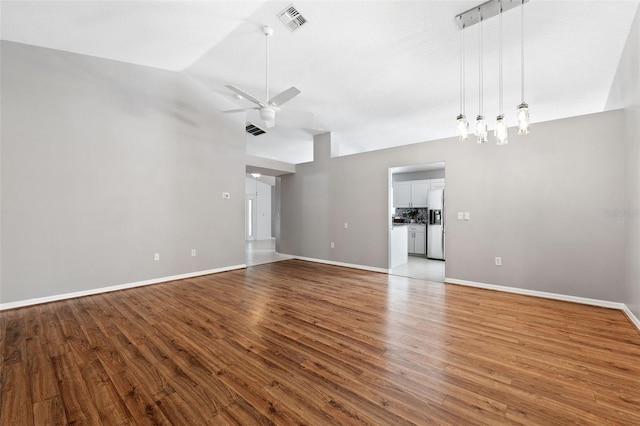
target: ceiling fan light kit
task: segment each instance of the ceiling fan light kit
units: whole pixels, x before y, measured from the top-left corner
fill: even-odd
[[[260,118],[267,124],[267,127],[272,127],[275,123],[275,109],[270,107],[263,107],[265,108],[260,108],[259,113]]]
[[[530,123],[529,107],[524,98],[524,4],[529,0],[490,0],[456,16],[455,20],[461,32],[461,56],[460,61],[461,65],[460,78],[460,113],[457,117],[457,131],[461,140],[466,140],[464,123],[466,119],[464,112],[465,95],[464,86],[464,31],[466,27],[480,23],[479,49],[479,113],[476,120],[476,134],[478,143],[483,143],[487,141],[487,126],[484,119],[483,108],[483,46],[482,42],[483,36],[483,21],[497,15],[499,19],[499,70],[498,75],[499,85],[499,103],[498,107],[499,113],[496,118],[494,133],[498,145],[508,145],[508,128],[503,110],[503,68],[502,45],[502,12],[520,6],[521,19],[521,103],[517,106],[518,130],[519,135],[528,134]]]

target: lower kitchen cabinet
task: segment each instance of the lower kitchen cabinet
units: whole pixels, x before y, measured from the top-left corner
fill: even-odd
[[[408,254],[415,254],[426,255],[426,224],[415,224],[413,225],[409,225],[408,232]]]

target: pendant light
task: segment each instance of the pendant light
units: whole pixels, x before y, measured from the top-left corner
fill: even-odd
[[[483,19],[481,16],[480,19],[479,56],[479,111],[478,115],[476,119],[476,129],[477,143],[482,143],[487,142],[487,125],[484,118],[483,113]]]
[[[518,134],[525,134],[529,132],[530,121],[528,105],[525,101],[524,92],[524,4],[530,0],[487,0],[483,3],[456,15],[456,23],[460,30],[479,23],[479,111],[476,119],[475,132],[479,144],[487,141],[487,124],[485,120],[483,109],[484,94],[483,90],[484,82],[483,74],[484,70],[483,63],[484,50],[483,45],[484,38],[483,29],[484,20],[498,15],[499,21],[499,40],[498,47],[499,59],[498,82],[498,113],[495,124],[494,133],[498,145],[505,145],[509,143],[509,130],[505,118],[503,101],[504,97],[503,25],[503,12],[521,6],[521,102],[518,106]],[[459,134],[462,140],[465,127],[464,104],[464,40],[461,34],[461,112],[458,118]]]
[[[502,3],[500,3],[499,18],[499,91],[499,113],[496,119],[496,123],[494,131],[498,145],[504,145],[508,144],[508,128],[504,118],[503,107],[503,64],[502,20]]]
[[[457,117],[457,126],[459,138],[460,140],[464,140],[468,139],[468,129],[469,125],[465,113],[465,67],[464,62],[465,58],[464,49],[464,25],[462,25],[462,29],[460,31],[460,48],[461,52],[460,65],[460,113]]]
[[[530,119],[528,105],[525,101],[524,90],[524,51],[524,0],[522,0],[521,9],[521,103],[517,106],[518,114],[518,134],[520,135],[529,133]]]

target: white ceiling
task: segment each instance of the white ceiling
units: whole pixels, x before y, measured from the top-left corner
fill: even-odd
[[[1,39],[172,70],[180,70],[201,82],[206,87],[245,108],[252,104],[233,98],[224,85],[229,83],[263,98],[264,82],[265,41],[260,29],[264,25],[272,25],[270,82],[272,95],[294,85],[302,92],[282,109],[276,121],[287,122],[287,107],[313,112],[316,116],[302,128],[277,127],[258,137],[247,135],[247,151],[252,155],[296,163],[312,160],[312,134],[330,130],[342,155],[452,136],[455,132],[455,117],[459,112],[459,32],[453,17],[483,1],[292,1],[309,22],[293,34],[275,17],[290,1],[132,2],[59,2],[1,1]],[[526,94],[535,128],[537,122],[602,111],[639,1],[557,1],[532,0],[524,6],[526,22]],[[520,101],[520,7],[504,13],[504,110],[509,125],[515,125],[515,107]],[[498,112],[497,85],[498,19],[493,17],[484,23],[485,115],[491,123]],[[478,24],[466,29],[466,114],[472,120],[478,112]],[[261,125],[257,116],[249,114],[247,120]]]
[[[241,23],[266,2],[262,1],[88,1],[2,1],[0,5],[2,15],[0,31],[1,39],[22,43],[159,68],[178,71],[187,67],[227,36]]]

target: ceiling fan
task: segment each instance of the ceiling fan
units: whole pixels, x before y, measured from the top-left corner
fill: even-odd
[[[265,100],[262,100],[232,85],[226,85],[225,87],[234,92],[239,96],[248,100],[258,105],[252,108],[247,108],[223,111],[225,113],[232,113],[253,110],[258,110],[260,119],[265,122],[267,128],[274,127],[276,112],[279,111],[281,106],[299,94],[301,91],[294,87],[291,87],[269,99],[269,38],[273,33],[273,29],[268,26],[263,26],[262,31],[266,38],[266,89]]]

